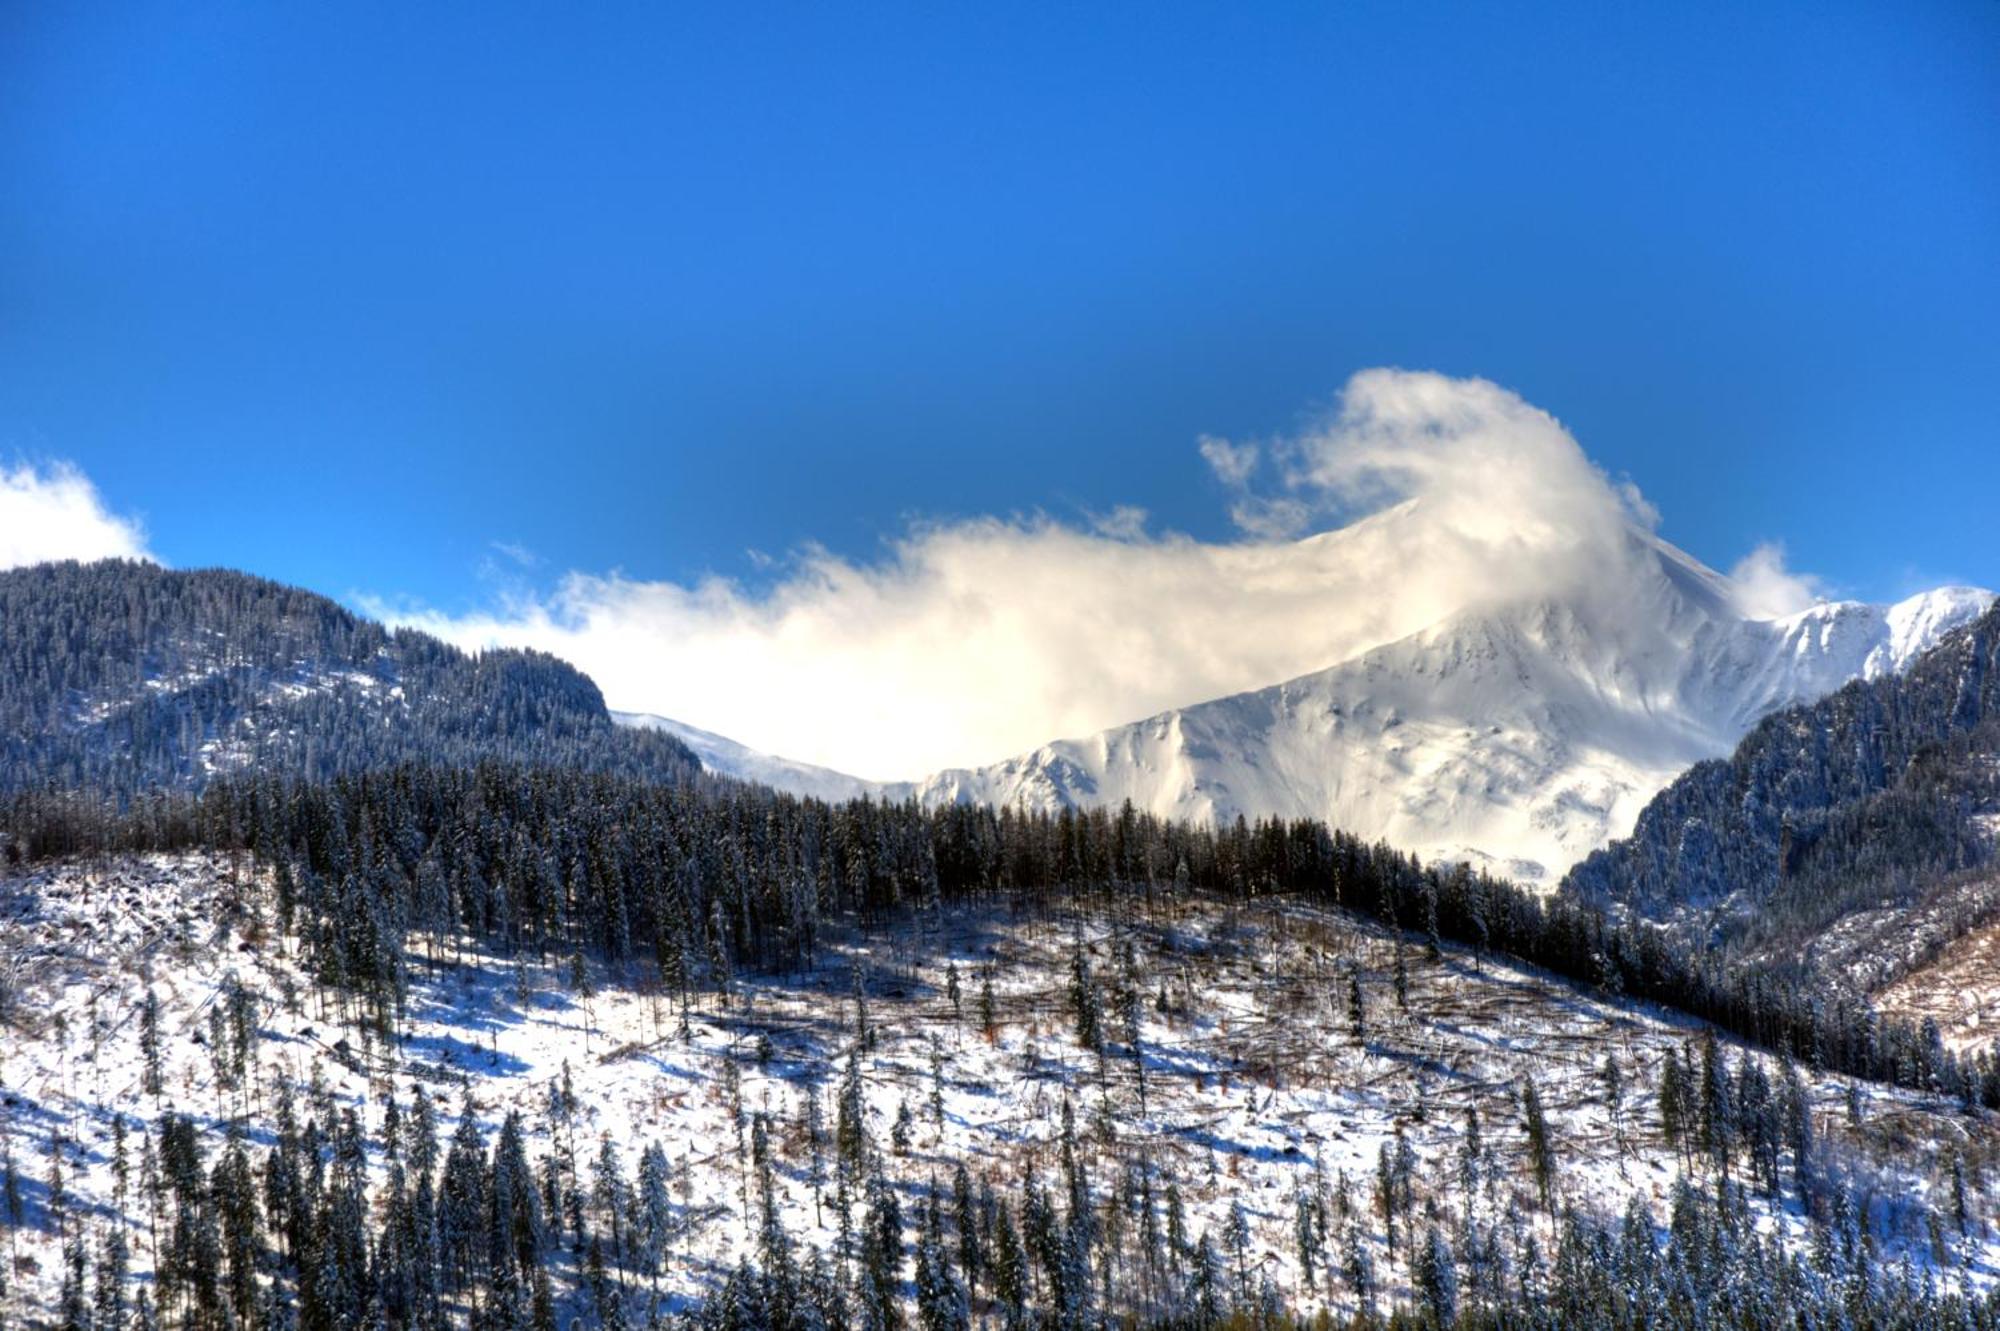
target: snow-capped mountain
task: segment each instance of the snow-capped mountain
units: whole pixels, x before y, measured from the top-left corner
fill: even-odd
[[[1171,710],[1085,738],[1063,739],[992,766],[940,772],[913,784],[880,785],[766,757],[689,728],[669,725],[714,769],[813,794],[918,795],[925,803],[976,802],[1044,809],[1131,802],[1161,816],[1227,820],[1242,816],[1313,817],[1433,858],[1464,858],[1520,879],[1553,883],[1567,867],[1631,828],[1644,803],[1693,763],[1726,754],[1756,721],[1775,709],[1826,694],[1849,680],[1898,670],[1946,631],[1977,616],[1994,598],[1984,590],[1945,587],[1890,606],[1828,601],[1782,619],[1753,619],[1739,610],[1728,579],[1636,527],[1630,536],[1641,576],[1619,578],[1616,597],[1591,592],[1467,611],[1326,669],[1264,688]]]
[[[615,723],[631,728],[663,732],[678,739],[697,755],[706,771],[768,786],[802,796],[836,802],[868,797],[877,799],[902,797],[914,792],[914,783],[876,783],[831,769],[766,754],[723,736],[669,718],[651,714],[613,711],[611,715]]]

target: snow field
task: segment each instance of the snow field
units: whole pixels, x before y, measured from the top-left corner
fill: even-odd
[[[948,1187],[957,1161],[1010,1198],[1028,1172],[1054,1186],[1064,1100],[1100,1201],[1141,1163],[1181,1190],[1191,1233],[1222,1239],[1234,1204],[1248,1220],[1254,1279],[1268,1278],[1303,1310],[1351,1308],[1350,1296],[1322,1270],[1311,1292],[1300,1290],[1294,1208],[1300,1191],[1347,1189],[1386,1300],[1408,1296],[1408,1234],[1464,1217],[1511,1242],[1551,1233],[1530,1169],[1519,1093],[1535,1081],[1557,1146],[1556,1202],[1616,1219],[1636,1195],[1662,1224],[1680,1161],[1661,1136],[1655,1093],[1663,1060],[1700,1034],[1688,1020],[1595,998],[1557,980],[1448,947],[1439,955],[1351,917],[1274,898],[1248,904],[1189,902],[1148,912],[1135,901],[1046,914],[968,907],[880,932],[842,930],[807,974],[734,976],[729,994],[698,993],[686,1015],[641,959],[618,971],[592,963],[580,989],[565,963],[476,952],[412,961],[410,1000],[394,1041],[371,1036],[301,972],[261,876],[249,863],[193,854],[46,866],[0,880],[0,945],[9,996],[0,1048],[0,1127],[26,1202],[25,1223],[9,1237],[15,1305],[52,1308],[62,1268],[46,1187],[53,1143],[73,1212],[94,1226],[125,1225],[140,1279],[152,1265],[143,1199],[114,1204],[113,1118],[123,1116],[133,1162],[165,1111],[192,1115],[212,1157],[231,1118],[246,1117],[256,1150],[277,1081],[297,1087],[302,1117],[316,1101],[360,1112],[379,1179],[386,1099],[433,1095],[443,1139],[469,1103],[489,1141],[510,1109],[522,1113],[532,1160],[564,1145],[547,1112],[566,1065],[580,1107],[572,1145],[584,1178],[608,1139],[629,1179],[649,1142],[667,1154],[675,1221],[663,1271],[626,1279],[676,1307],[701,1297],[755,1241],[756,1201],[744,1143],[755,1114],[768,1115],[783,1219],[796,1242],[830,1245],[834,1103],[855,1032],[854,977],[863,977],[872,1045],[861,1057],[870,1137],[914,1227],[923,1190]],[[1943,1151],[1960,1151],[1980,1179],[2000,1146],[1993,1127],[1911,1093],[1862,1085],[1863,1122],[1849,1123],[1847,1081],[1828,1077],[1810,1084],[1825,1168],[1875,1200],[1869,1217],[1888,1253],[1933,1260],[1916,1203],[1935,1196]],[[259,1034],[250,1084],[225,1090],[211,1057],[210,1012],[234,976],[255,998]],[[1379,1159],[1400,1133],[1417,1163],[1415,1206],[1392,1257],[1371,1201]],[[1070,996],[1079,938],[1107,1030],[1103,1057],[1079,1044]],[[1944,1276],[1987,1284],[2000,1268],[2000,1237],[1982,1219]],[[163,1095],[143,1093],[139,1010],[149,984],[161,1004]],[[1756,1202],[1757,1223],[1806,1245],[1811,1229],[1787,1183],[1780,1199]],[[826,1196],[816,1205],[802,1106],[816,1091],[827,1129]],[[1117,1003],[1127,941],[1136,964],[1140,1043],[1132,1048]],[[1467,1109],[1477,1112],[1483,1143],[1468,1213],[1461,1167]],[[1364,1039],[1350,1034],[1349,975],[1364,991]],[[1615,1117],[1600,1074],[1608,1055],[1625,1088]],[[1407,973],[1407,1008],[1394,995],[1398,947]],[[990,976],[995,1024],[982,1030],[982,988]],[[912,1118],[907,1149],[893,1145],[902,1106]],[[959,1002],[948,997],[948,964],[958,970]]]

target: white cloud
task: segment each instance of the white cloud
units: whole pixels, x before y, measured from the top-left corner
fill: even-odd
[[[135,520],[108,511],[93,484],[72,465],[59,462],[40,467],[22,462],[11,469],[0,463],[0,569],[63,559],[91,560],[116,557],[153,559],[146,547],[143,529]]]
[[[1219,437],[1204,435],[1197,442],[1201,454],[1224,485],[1239,490],[1247,485],[1259,460],[1259,450],[1254,443],[1235,443]]]
[[[1733,567],[1729,575],[1739,609],[1747,617],[1754,619],[1774,619],[1797,613],[1824,599],[1827,592],[1822,581],[1812,575],[1795,573],[1787,569],[1783,544],[1767,542],[1759,545]]]
[[[489,612],[455,619],[419,610],[388,614],[468,645],[535,645],[565,656],[595,677],[614,707],[666,714],[765,750],[871,777],[914,777],[942,767],[979,764],[1181,705],[1302,675],[1419,630],[1460,609],[1521,597],[1582,596],[1630,618],[1645,560],[1631,533],[1656,519],[1635,489],[1607,478],[1554,418],[1488,381],[1374,369],[1352,377],[1330,417],[1294,437],[1251,444],[1204,438],[1199,450],[1230,491],[1243,539],[1214,543],[1148,532],[1133,513],[1079,527],[1048,519],[967,521],[914,527],[869,563],[808,547],[782,562],[768,590],[713,578],[692,585],[572,572],[550,596],[511,596]]]
[[[1091,530],[1100,535],[1115,539],[1128,540],[1143,539],[1149,515],[1145,509],[1135,506],[1117,505],[1109,513],[1089,515]]]

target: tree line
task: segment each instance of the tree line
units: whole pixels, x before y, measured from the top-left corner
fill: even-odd
[[[1540,898],[1461,864],[1438,865],[1309,820],[1194,825],[1125,808],[1051,813],[961,805],[934,808],[860,800],[836,805],[723,781],[665,785],[603,772],[490,763],[469,767],[412,765],[309,781],[262,776],[218,780],[198,794],[162,792],[122,807],[97,797],[26,792],[0,807],[0,842],[13,857],[195,846],[251,853],[273,867],[286,928],[297,928],[317,975],[388,1029],[407,991],[410,967],[442,957],[467,937],[504,953],[604,958],[615,968],[644,968],[685,1003],[727,988],[735,969],[786,970],[810,966],[829,917],[876,921],[957,901],[1007,902],[1025,910],[1081,900],[1147,902],[1199,893],[1237,899],[1282,892],[1363,913],[1400,929],[1506,956],[1617,994],[1678,1008],[1806,1065],[2000,1108],[2000,1062],[1990,1050],[1964,1057],[1945,1049],[1935,1028],[1880,1019],[1861,999],[1827,993],[1806,974],[1736,967],[1704,947],[1568,897]]]

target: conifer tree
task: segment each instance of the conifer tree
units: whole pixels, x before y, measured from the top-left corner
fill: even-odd
[[[104,1235],[98,1260],[92,1317],[92,1331],[126,1331],[127,1319],[126,1284],[129,1266],[129,1251],[122,1226],[114,1223]]]
[[[667,1159],[657,1142],[648,1144],[641,1154],[638,1170],[636,1205],[634,1222],[638,1237],[639,1269],[657,1283],[672,1221]]]
[[[1088,953],[1080,929],[1073,934],[1068,997],[1078,1045],[1094,1053],[1102,1053],[1104,1041],[1103,1023],[1099,997],[1089,964]]]
[[[899,1292],[903,1251],[901,1213],[896,1197],[886,1181],[878,1173],[870,1180],[867,1215],[863,1229],[860,1295],[861,1331],[896,1331],[902,1325]]]
[[[866,1165],[869,1145],[866,1117],[866,1098],[860,1063],[861,1043],[858,1039],[849,1049],[844,1075],[837,1105],[836,1130],[836,1146],[841,1173],[856,1177]]]
[[[941,1046],[934,1035],[928,1039],[928,1053],[930,1080],[929,1095],[929,1108],[934,1128],[941,1141],[945,1123],[944,1080],[943,1072],[944,1058]]]
[[[1450,1245],[1438,1228],[1433,1224],[1417,1247],[1413,1276],[1433,1328],[1451,1328],[1457,1320],[1458,1294],[1456,1266]]]
[[[1293,1234],[1302,1287],[1309,1292],[1315,1285],[1323,1237],[1324,1221],[1310,1192],[1302,1187],[1295,1195]]]
[[[1460,1145],[1459,1183],[1462,1194],[1464,1222],[1466,1229],[1470,1227],[1481,1175],[1483,1148],[1480,1120],[1475,1106],[1468,1104],[1465,1113],[1464,1128]]]
[[[1365,1013],[1363,993],[1358,969],[1349,973],[1348,998],[1348,1021],[1350,1040],[1359,1047],[1365,1040]]]
[[[944,1242],[935,1185],[927,1197],[917,1246],[915,1279],[918,1319],[923,1331],[965,1331],[969,1324],[969,1311],[966,1293],[952,1269],[950,1253]]]
[[[1187,1321],[1198,1331],[1211,1331],[1221,1324],[1223,1311],[1222,1283],[1215,1252],[1208,1235],[1204,1233],[1196,1244],[1191,1258],[1188,1289],[1185,1300]]]
[[[997,1012],[991,968],[982,968],[979,1001],[979,1017],[982,1034],[990,1041],[996,1038],[998,1033]]]
[[[1363,1233],[1358,1225],[1350,1219],[1343,1228],[1343,1246],[1342,1274],[1349,1291],[1365,1313],[1372,1311],[1374,1282],[1372,1262],[1366,1248]]]
[[[1027,1274],[1026,1256],[1009,1207],[1002,1202],[994,1228],[993,1291],[1001,1310],[1004,1327],[1009,1331],[1023,1331],[1027,1323]]]
[[[952,1190],[953,1226],[958,1246],[958,1259],[968,1297],[975,1295],[985,1274],[986,1254],[981,1232],[981,1218],[984,1210],[974,1192],[971,1176],[964,1157],[960,1156],[954,1163]]]
[[[148,986],[143,999],[140,1014],[140,1044],[142,1060],[142,1089],[145,1094],[158,1100],[164,1089],[160,1027],[160,1010],[157,994]]]
[[[1543,1210],[1552,1214],[1555,1176],[1555,1156],[1549,1128],[1538,1089],[1532,1077],[1524,1077],[1521,1100],[1530,1166]]]

